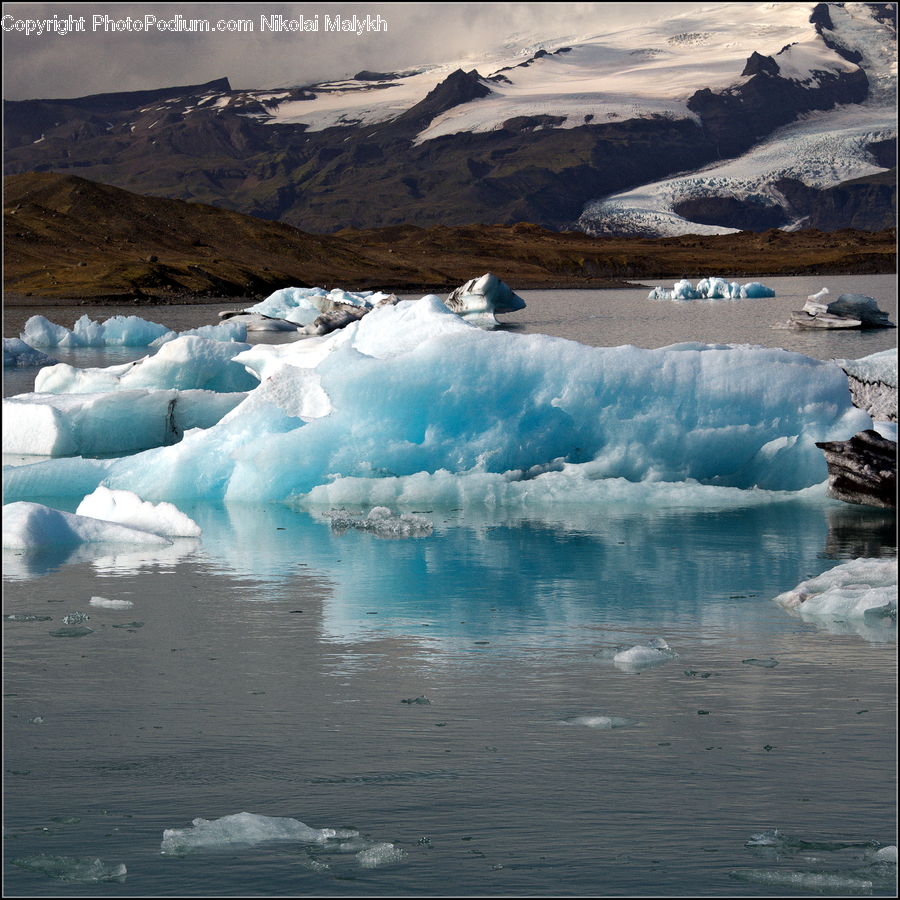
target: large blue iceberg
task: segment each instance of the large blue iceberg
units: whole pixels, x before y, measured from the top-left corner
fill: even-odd
[[[58,459],[5,470],[6,500],[82,495],[101,485],[134,491],[144,499],[218,499],[247,502],[300,499],[339,483],[354,484],[368,500],[374,483],[412,478],[497,479],[551,492],[547,499],[572,498],[599,481],[621,479],[623,483],[696,482],[700,485],[794,491],[825,481],[827,469],[815,442],[842,438],[871,426],[871,417],[851,404],[846,376],[837,365],[778,349],[727,345],[681,344],[652,351],[633,347],[594,348],[554,337],[485,331],[463,321],[434,296],[379,308],[340,332],[277,346],[255,345],[231,357],[259,379],[259,384],[214,426],[188,431],[179,443],[112,460]]]

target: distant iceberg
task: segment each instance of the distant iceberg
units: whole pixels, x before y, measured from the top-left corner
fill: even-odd
[[[21,335],[22,340],[33,347],[57,347],[70,348],[121,346],[159,346],[177,338],[179,334],[162,325],[145,320],[137,316],[113,316],[102,323],[91,320],[86,314],[76,321],[72,330],[51,322],[42,316],[33,316],[28,319]],[[181,335],[195,335],[218,341],[245,341],[246,329],[242,324],[226,322],[184,331]]]
[[[4,368],[16,367],[20,368],[31,367],[39,367],[57,364],[57,360],[36,349],[17,338],[3,338],[3,364]]]
[[[750,282],[742,285],[737,282],[728,282],[718,277],[703,278],[694,287],[689,280],[681,280],[675,283],[671,291],[660,286],[654,287],[647,299],[683,301],[701,299],[741,299],[775,297],[775,291],[758,282]]]

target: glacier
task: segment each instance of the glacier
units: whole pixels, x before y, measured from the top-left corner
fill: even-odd
[[[100,486],[135,491],[141,498],[159,500],[186,498],[250,502],[303,499],[350,479],[371,493],[381,481],[420,478],[488,479],[494,486],[517,494],[552,483],[554,500],[574,498],[595,481],[692,484],[704,487],[797,491],[824,482],[827,468],[814,442],[846,437],[871,426],[871,417],[851,404],[846,376],[836,364],[777,349],[738,345],[684,343],[650,351],[630,346],[596,348],[549,336],[486,331],[464,321],[433,296],[378,308],[340,331],[283,345],[249,347],[228,360],[246,368],[257,385],[215,424],[186,431],[181,441],[117,459],[54,459],[4,470],[7,500],[44,496],[82,496]],[[127,430],[135,426],[134,416],[108,419],[109,430]],[[189,352],[177,368],[190,380],[192,365]],[[374,505],[391,506],[390,498],[380,498]]]

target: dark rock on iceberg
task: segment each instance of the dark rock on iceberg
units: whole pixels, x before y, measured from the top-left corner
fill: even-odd
[[[886,508],[896,508],[896,471],[897,467],[896,442],[888,440],[873,430],[866,430],[843,442],[817,442],[816,446],[823,450],[828,468],[829,475],[827,492],[829,496],[849,503]]]

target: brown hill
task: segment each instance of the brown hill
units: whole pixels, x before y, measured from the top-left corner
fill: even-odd
[[[721,236],[688,236],[666,239],[593,237],[580,233],[547,231],[535,225],[430,227],[400,226],[370,230],[345,230],[332,235],[312,235],[285,225],[198,203],[144,196],[68,175],[29,173],[4,178],[4,289],[9,303],[36,303],[45,298],[80,299],[254,297],[288,285],[411,290],[449,288],[490,270],[516,288],[608,286],[635,279],[694,277],[717,271],[730,278],[814,272],[824,274],[893,272],[896,268],[895,232],[745,232]]]

